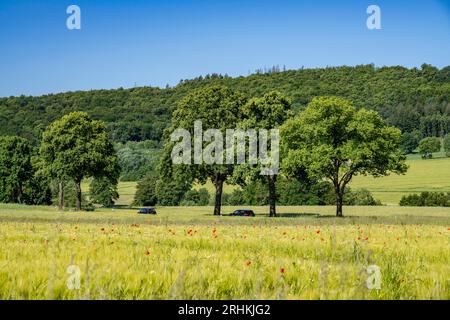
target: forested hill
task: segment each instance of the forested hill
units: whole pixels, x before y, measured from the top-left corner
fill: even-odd
[[[169,123],[172,111],[177,101],[194,88],[220,83],[242,92],[249,97],[259,96],[272,89],[278,90],[290,98],[296,111],[301,110],[313,97],[333,95],[342,96],[352,100],[357,107],[364,107],[377,110],[386,118],[389,123],[399,127],[405,132],[419,130],[425,135],[443,135],[450,132],[450,66],[439,70],[431,65],[424,65],[420,68],[389,67],[375,68],[372,64],[354,67],[339,67],[315,69],[306,69],[280,72],[277,68],[245,77],[232,78],[219,75],[211,75],[190,80],[181,81],[176,87],[164,89],[146,87],[126,89],[83,91],[33,97],[18,97],[0,98],[0,135],[19,135],[25,137],[38,144],[42,132],[50,122],[72,111],[86,111],[94,117],[105,121],[114,140],[119,142],[147,140],[160,141],[164,129]]]

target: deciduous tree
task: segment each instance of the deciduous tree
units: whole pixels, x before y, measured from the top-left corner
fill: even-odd
[[[322,97],[313,99],[304,111],[294,118],[287,121],[282,127],[281,133],[282,139],[282,168],[289,172],[304,168],[308,175],[317,179],[326,178],[333,183],[336,201],[336,216],[343,216],[343,204],[345,188],[355,175],[371,175],[375,177],[387,175],[392,172],[400,174],[406,172],[407,168],[404,157],[400,149],[401,133],[399,129],[387,126],[377,112],[364,109],[357,110],[349,100],[336,97]]]
[[[246,100],[243,95],[223,86],[214,85],[209,87],[194,90],[181,100],[173,114],[171,127],[167,132],[172,132],[177,129],[184,129],[189,131],[191,138],[190,145],[195,147],[194,134],[194,122],[201,121],[204,130],[213,129],[219,130],[223,137],[226,133],[226,129],[234,129],[240,119],[241,108],[245,104]],[[205,183],[207,179],[211,180],[215,187],[215,200],[214,215],[221,215],[221,200],[224,183],[233,175],[234,164],[226,164],[224,159],[222,164],[209,164],[201,159],[201,163],[183,164],[176,166],[182,166],[186,174],[188,171],[191,177],[201,183]],[[170,142],[166,144],[166,154],[162,160],[165,164],[162,168],[170,169],[170,153],[174,144]],[[203,151],[208,144],[216,143],[213,137],[212,142],[203,140],[199,142]],[[164,176],[168,174],[163,172]]]
[[[242,114],[244,118],[242,125],[244,129],[252,129],[259,130],[263,129],[268,130],[276,129],[285,122],[285,121],[291,113],[291,103],[287,98],[277,91],[273,91],[266,93],[262,98],[253,98],[246,103],[242,110]],[[267,175],[267,183],[269,191],[269,195],[270,217],[276,217],[276,186],[277,174],[272,173]],[[270,145],[268,149],[273,151]],[[257,175],[251,175],[254,177]]]
[[[93,177],[107,177],[111,179],[115,179],[119,176],[120,170],[116,153],[107,133],[105,125],[102,121],[93,120],[87,113],[81,112],[73,112],[52,123],[44,132],[40,150],[47,170],[51,176],[62,180],[67,177],[74,181],[76,190],[76,209],[81,210],[82,201],[81,190],[81,183],[84,178]]]
[[[0,136],[0,202],[23,203],[24,187],[25,183],[34,175],[31,160],[32,154],[32,147],[28,140],[15,136]]]

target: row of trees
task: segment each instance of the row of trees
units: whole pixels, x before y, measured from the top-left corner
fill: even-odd
[[[193,182],[204,183],[209,179],[215,185],[215,215],[220,215],[224,182],[244,186],[264,179],[268,189],[268,200],[270,207],[270,216],[276,216],[277,185],[277,174],[259,175],[261,165],[208,164],[173,166],[170,155],[174,143],[168,139],[170,132],[177,128],[193,130],[195,121],[201,120],[205,127],[218,129],[224,134],[227,129],[239,128],[246,129],[268,129],[281,128],[281,172],[284,177],[296,179],[301,182],[315,184],[324,179],[330,181],[334,189],[337,216],[341,216],[345,190],[352,177],[359,174],[382,176],[391,172],[402,173],[406,170],[403,157],[399,149],[401,135],[399,130],[386,125],[377,112],[357,109],[346,99],[334,97],[315,98],[298,116],[292,117],[291,101],[279,92],[271,91],[258,98],[247,99],[243,94],[223,86],[214,86],[194,90],[181,100],[173,114],[171,127],[167,131],[165,149],[160,165],[161,177],[152,181],[163,205],[179,201],[192,186]],[[41,203],[48,202],[50,184],[57,184],[59,208],[64,208],[65,186],[69,180],[75,189],[75,208],[80,211],[82,204],[81,182],[87,178],[94,178],[91,188],[98,201],[109,203],[118,196],[116,188],[120,172],[119,160],[104,123],[93,119],[84,112],[73,112],[50,124],[43,133],[40,148],[33,148],[26,139],[15,137],[1,137],[2,156],[0,160],[2,200],[6,202]]]
[[[239,128],[268,129],[281,128],[281,172],[284,176],[294,178],[300,181],[309,180],[316,182],[326,179],[332,183],[335,195],[336,215],[341,217],[345,190],[348,184],[355,175],[372,175],[376,177],[386,175],[392,172],[400,174],[406,172],[405,158],[400,150],[401,134],[400,130],[387,126],[381,117],[377,112],[364,109],[357,110],[349,100],[336,97],[315,98],[304,111],[293,117],[289,117],[292,110],[290,100],[277,91],[268,92],[263,97],[246,100],[243,94],[223,86],[213,86],[194,90],[181,100],[173,114],[172,123],[166,134],[165,151],[162,158],[161,166],[162,180],[171,181],[182,180],[189,184],[196,183],[204,183],[209,179],[215,187],[215,203],[214,214],[220,216],[224,183],[245,185],[260,178],[258,165],[238,165],[226,164],[172,165],[171,154],[174,144],[169,138],[170,133],[179,127],[190,131],[193,140],[194,121],[201,120],[205,128],[219,129],[224,136],[227,129]],[[267,181],[270,209],[270,216],[276,216],[276,187],[277,175],[271,174],[266,177]],[[203,142],[204,149],[209,143]]]
[[[82,203],[81,181],[86,178],[94,178],[91,187],[92,194],[95,201],[106,203],[118,197],[116,187],[120,173],[120,169],[117,155],[103,122],[94,120],[85,113],[81,112],[73,112],[55,121],[44,131],[40,148],[33,148],[28,140],[14,136],[0,136],[0,202],[35,204],[49,204],[51,200],[51,186],[56,184],[58,191],[58,204],[60,209],[64,209],[64,199],[68,199],[64,194],[66,184],[73,184],[75,191],[75,208],[81,211]]]

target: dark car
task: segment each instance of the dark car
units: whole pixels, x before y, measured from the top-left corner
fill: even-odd
[[[240,209],[242,210],[237,210],[230,214],[228,215],[233,216],[240,216],[251,217],[255,217],[255,213],[251,210],[244,210]]]
[[[141,209],[137,212],[140,214],[157,214],[156,210],[153,208],[144,208],[142,209]]]

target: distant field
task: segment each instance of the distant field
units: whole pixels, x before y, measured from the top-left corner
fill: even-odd
[[[137,182],[119,182],[118,188],[118,192],[120,196],[120,198],[116,201],[116,205],[125,206],[131,205],[134,199],[134,195],[136,191]],[[83,182],[82,185],[82,192],[84,193],[88,193],[89,189],[89,182]]]
[[[373,192],[374,196],[386,204],[398,204],[403,195],[425,191],[429,191],[450,192],[450,158],[439,158],[435,159],[425,160],[420,159],[414,160],[408,160],[407,163],[410,167],[408,171],[405,175],[391,175],[387,177],[377,178],[356,176],[351,183],[351,188],[365,188]]]
[[[227,217],[212,217],[212,207],[195,207],[159,208],[156,216],[137,215],[135,210],[101,209],[95,212],[58,212],[52,207],[29,207],[14,205],[0,205],[0,299],[450,299],[450,249],[450,208],[351,207],[345,209],[346,218],[333,218],[334,207],[280,207],[281,218],[267,218],[268,207],[254,207],[257,218]],[[380,273],[380,290],[367,288],[368,266],[376,266]],[[72,264],[80,271],[78,289],[70,289],[67,284],[73,277],[68,268]],[[225,207],[224,212],[233,211],[233,207]]]

